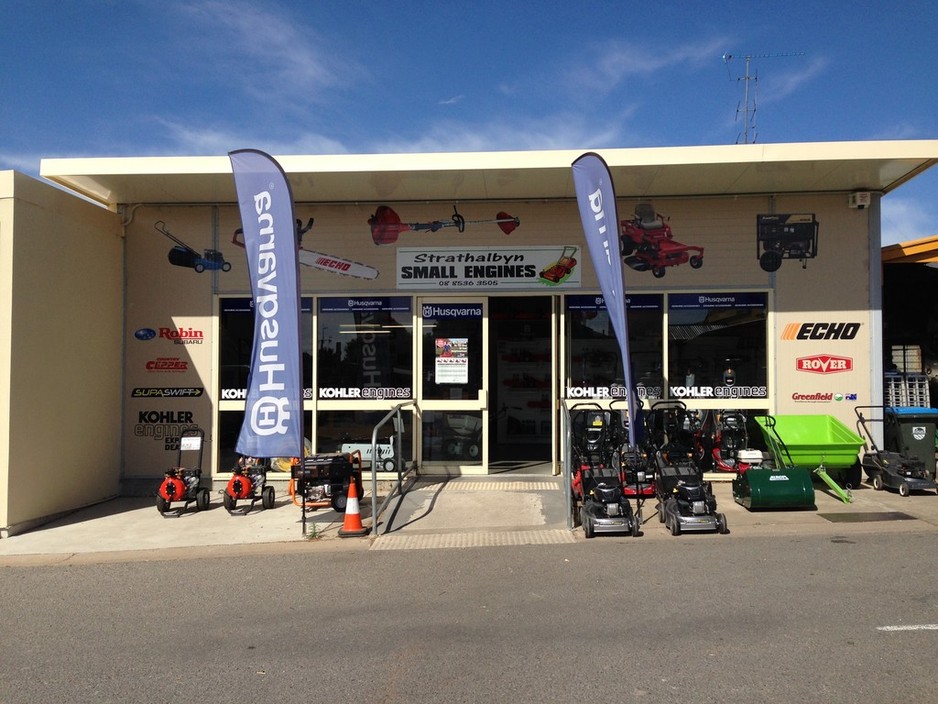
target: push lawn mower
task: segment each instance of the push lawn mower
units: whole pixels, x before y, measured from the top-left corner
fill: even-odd
[[[650,454],[656,459],[657,465],[655,482],[659,519],[674,536],[690,531],[714,531],[724,534],[729,533],[725,514],[717,512],[717,502],[710,483],[703,480],[702,472],[694,461],[694,435],[697,429],[697,415],[687,410],[685,404],[679,401],[659,401],[654,403],[646,415],[646,434]]]
[[[748,444],[747,420],[743,412],[732,410],[705,411],[699,428],[695,434],[695,461],[702,472],[714,471],[743,473],[751,467],[760,465],[763,459],[761,450],[749,449]]]
[[[249,512],[259,500],[265,510],[275,507],[275,488],[266,484],[267,472],[269,468],[269,460],[246,457],[242,457],[232,472],[232,476],[223,492],[223,505],[230,515],[243,515]],[[246,501],[250,503],[238,510],[238,501]]]
[[[703,265],[703,247],[686,245],[674,240],[671,228],[663,217],[655,211],[651,203],[638,203],[635,208],[635,218],[621,221],[621,253],[625,263],[633,269],[639,271],[651,270],[654,278],[664,277],[667,267],[688,263],[696,270]]]
[[[164,517],[178,517],[187,509],[190,503],[195,503],[197,510],[204,510],[208,508],[210,500],[209,489],[200,486],[202,453],[204,433],[200,428],[186,429],[181,433],[176,465],[167,470],[156,495],[156,504],[159,511]],[[185,502],[181,508],[173,509],[172,503]]]
[[[587,539],[594,537],[596,533],[629,533],[634,537],[639,536],[641,525],[625,495],[625,475],[620,463],[621,423],[614,420],[619,414],[601,408],[597,403],[575,404],[570,410],[570,444],[572,451],[572,505],[574,526],[582,524],[584,535]]]
[[[881,450],[877,447],[868,424],[875,422],[889,422],[885,406],[858,406],[854,409],[858,418],[857,425],[861,432],[861,436],[868,440],[869,446],[861,456],[860,463],[875,490],[890,489],[897,490],[901,496],[908,497],[912,491],[938,490],[934,475],[928,469],[924,460],[904,452]],[[868,411],[868,418],[860,411]],[[934,435],[933,431],[930,440]]]

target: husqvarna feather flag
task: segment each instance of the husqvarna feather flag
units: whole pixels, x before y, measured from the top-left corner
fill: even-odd
[[[621,350],[623,375],[628,401],[629,426],[629,443],[635,446],[635,427],[638,421],[635,412],[634,390],[632,385],[625,298],[619,240],[619,224],[611,175],[605,161],[596,153],[586,152],[572,163],[575,190],[585,236],[593,264],[615,334]]]
[[[236,453],[254,457],[303,457],[303,419],[298,246],[291,189],[282,168],[271,156],[256,150],[237,150],[229,153],[236,186],[255,311],[255,328],[244,419],[236,446]]]

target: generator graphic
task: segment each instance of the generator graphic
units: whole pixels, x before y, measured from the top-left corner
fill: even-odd
[[[819,225],[813,213],[799,213],[795,214],[757,214],[757,256],[761,268],[767,272],[774,272],[779,269],[784,259],[799,259],[805,269],[807,265],[807,260],[815,257],[817,253],[818,233]]]

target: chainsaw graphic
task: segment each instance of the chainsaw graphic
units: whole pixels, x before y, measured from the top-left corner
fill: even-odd
[[[315,218],[310,218],[304,227],[301,220],[296,220],[296,229],[299,246],[298,253],[298,260],[302,265],[336,274],[369,280],[375,280],[379,274],[378,270],[365,264],[340,257],[310,250],[303,248],[302,243],[303,235],[311,229]],[[237,228],[231,241],[238,246],[244,248],[243,229]]]

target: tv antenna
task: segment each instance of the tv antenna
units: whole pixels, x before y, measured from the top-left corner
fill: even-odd
[[[758,75],[752,75],[750,71],[751,61],[755,59],[803,56],[805,52],[795,53],[759,54],[748,54],[743,57],[745,64],[745,75],[735,80],[744,82],[744,89],[745,98],[743,111],[745,115],[744,123],[743,138],[745,145],[750,143],[750,133],[752,133],[752,142],[755,142],[755,129],[756,97],[755,85],[758,80]],[[727,68],[730,61],[739,57],[727,52],[722,57]],[[738,104],[736,114],[738,119],[740,109]],[[750,91],[750,82],[753,82],[753,87]],[[752,96],[750,106],[750,92]],[[740,140],[737,136],[737,145]]]

